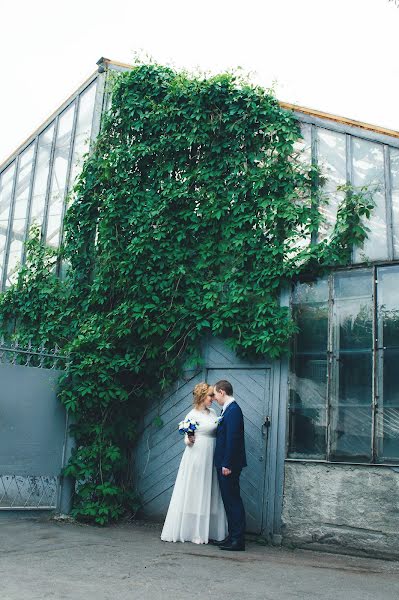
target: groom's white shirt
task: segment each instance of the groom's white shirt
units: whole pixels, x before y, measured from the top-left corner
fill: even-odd
[[[235,398],[233,397],[226,396],[227,399],[222,408],[221,416],[223,414],[228,406],[233,402],[235,402]]]

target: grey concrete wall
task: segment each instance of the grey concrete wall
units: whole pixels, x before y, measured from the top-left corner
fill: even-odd
[[[282,522],[283,542],[295,546],[385,557],[399,558],[399,468],[341,465],[317,463],[286,462]]]

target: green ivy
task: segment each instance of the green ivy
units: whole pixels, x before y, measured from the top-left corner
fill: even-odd
[[[331,238],[310,246],[309,241],[320,225],[319,203],[325,201],[316,168],[305,164],[297,146],[301,128],[291,112],[282,109],[272,94],[229,73],[211,77],[190,76],[159,65],[145,64],[119,76],[114,85],[110,110],[105,119],[93,153],[87,158],[65,218],[65,244],[60,257],[42,246],[37,228],[28,243],[26,264],[21,268],[17,283],[0,298],[0,312],[4,330],[14,330],[22,342],[58,344],[72,355],[72,362],[61,382],[60,398],[72,417],[76,448],[65,473],[77,479],[74,516],[104,525],[138,506],[128,474],[138,423],[145,406],[175,382],[184,364],[200,362],[200,341],[208,334],[223,336],[235,351],[246,356],[266,355],[275,359],[286,351],[295,328],[287,308],[280,307],[281,288],[307,272],[317,276],[330,267],[347,264],[354,244],[360,244],[367,235],[361,218],[369,216],[373,204],[366,191],[347,188]],[[69,267],[63,281],[55,276],[56,259]]]

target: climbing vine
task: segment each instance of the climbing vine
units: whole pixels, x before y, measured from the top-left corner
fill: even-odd
[[[331,237],[315,245],[308,242],[320,225],[319,203],[324,201],[318,171],[304,162],[298,147],[300,128],[292,113],[282,109],[272,94],[229,73],[207,78],[192,76],[158,65],[144,63],[119,76],[112,92],[112,103],[91,156],[85,162],[65,218],[65,244],[59,256],[40,245],[40,231],[34,228],[27,250],[27,262],[20,270],[17,283],[0,298],[0,314],[4,329],[24,342],[57,344],[70,353],[73,361],[61,381],[60,397],[72,418],[76,447],[65,473],[77,479],[74,516],[104,524],[135,508],[137,502],[128,473],[140,415],[147,403],[160,396],[175,381],[184,365],[200,362],[200,341],[208,334],[223,336],[238,353],[250,356],[265,354],[274,359],[285,352],[295,328],[287,309],[279,306],[281,287],[310,271],[314,276],[335,265],[348,264],[353,244],[362,243],[366,234],[362,219],[370,214],[372,202],[366,191],[347,188]],[[53,272],[56,260],[69,267],[62,281]]]

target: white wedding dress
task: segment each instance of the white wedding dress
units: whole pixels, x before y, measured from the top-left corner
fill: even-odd
[[[208,543],[209,539],[223,540],[227,535],[227,521],[217,478],[216,470],[213,463],[217,423],[217,416],[213,408],[207,413],[194,409],[186,416],[200,423],[195,433],[195,443],[191,446],[186,446],[178,471],[171,500],[161,535],[162,541],[177,542],[190,541],[197,544]]]

